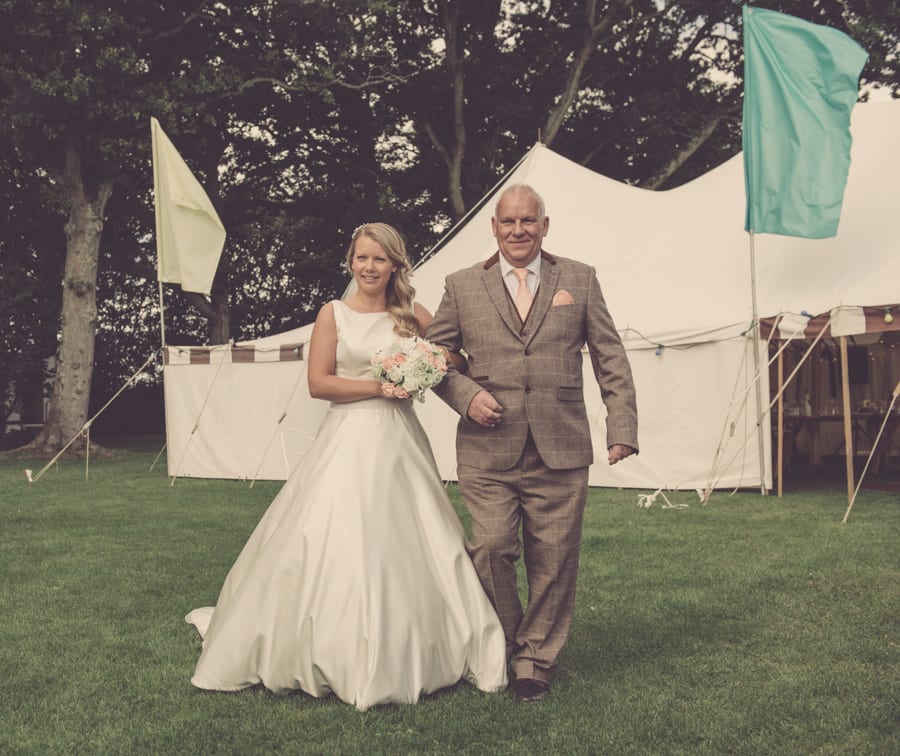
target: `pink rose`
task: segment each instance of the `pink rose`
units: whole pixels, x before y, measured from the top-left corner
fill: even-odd
[[[389,382],[383,382],[381,385],[381,390],[384,396],[391,398],[397,398],[404,399],[409,397],[409,393],[401,387]]]

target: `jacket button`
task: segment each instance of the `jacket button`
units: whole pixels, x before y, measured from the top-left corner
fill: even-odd
[[[532,390],[530,386],[526,386],[525,389],[525,393],[531,393]]]
[[[531,356],[532,353],[531,353],[530,349],[526,349],[524,352],[524,355],[527,356]]]

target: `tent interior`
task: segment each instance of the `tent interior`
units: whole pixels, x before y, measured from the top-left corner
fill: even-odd
[[[777,328],[776,318],[766,319],[762,322],[763,332],[774,336],[774,343],[784,345],[780,363],[775,359],[770,366],[770,380],[774,395],[783,384],[781,414],[773,422],[776,453],[780,455],[785,474],[789,475],[800,467],[817,468],[830,460],[846,457],[845,409],[849,408],[850,450],[857,468],[862,460],[869,461],[874,475],[900,464],[900,407],[894,397],[900,375],[900,319],[894,319],[892,313],[900,311],[900,304],[852,309],[863,331],[842,337],[847,340],[842,351],[841,336],[832,333],[836,320],[833,315],[809,319],[803,333],[798,336]],[[781,447],[777,444],[778,432],[783,435]],[[846,407],[844,384],[846,375]]]
[[[748,236],[743,227],[745,205],[742,157],[738,155],[690,183],[667,191],[648,191],[608,179],[564,158],[537,143],[491,194],[513,183],[531,183],[544,197],[551,222],[545,248],[553,254],[580,259],[594,266],[631,361],[638,395],[641,454],[611,468],[606,464],[604,411],[596,383],[586,368],[584,380],[596,460],[590,471],[590,485],[651,489],[701,489],[772,486],[773,456],[769,353],[774,343],[760,342],[758,371],[753,354],[752,283],[755,279],[759,315],[783,320],[848,306],[878,306],[897,301],[900,278],[900,218],[894,186],[900,165],[900,102],[858,104],[853,113],[851,165],[838,236],[818,240],[755,234],[755,271],[751,271]],[[169,472],[175,476],[286,479],[312,439],[326,404],[307,396],[304,360],[284,357],[309,338],[311,326],[245,343],[207,348],[167,347],[164,371]],[[490,194],[419,263],[412,276],[418,301],[433,312],[441,299],[445,275],[485,259],[496,250],[490,223],[494,201]],[[416,408],[429,436],[442,477],[455,479],[455,414],[434,396]],[[900,378],[895,359],[885,367],[887,384]],[[757,433],[756,376],[764,429]],[[811,375],[788,390],[802,392],[813,385]]]

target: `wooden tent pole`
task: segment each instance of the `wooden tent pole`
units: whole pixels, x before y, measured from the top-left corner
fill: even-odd
[[[845,444],[847,488],[848,492],[848,502],[852,501],[854,486],[854,454],[852,432],[852,419],[850,401],[847,338],[843,334],[840,339],[841,370]]]
[[[784,447],[784,428],[783,405],[783,350],[779,350],[777,364],[778,397],[777,400],[777,496],[781,498],[783,491],[783,469]]]

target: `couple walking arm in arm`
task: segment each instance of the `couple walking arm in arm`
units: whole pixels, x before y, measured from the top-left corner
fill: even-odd
[[[434,318],[414,300],[405,245],[397,230],[383,223],[366,223],[354,230],[346,257],[357,291],[321,307],[311,339],[308,372],[310,394],[331,403],[313,442],[255,528],[227,576],[215,606],[192,611],[185,619],[196,626],[204,643],[191,683],[207,690],[236,690],[259,684],[281,694],[298,688],[315,697],[332,693],[361,709],[388,702],[412,703],[425,694],[466,679],[485,692],[506,688],[510,672],[517,701],[534,701],[545,695],[571,623],[583,513],[592,451],[582,389],[582,346],[587,345],[608,412],[609,463],[614,464],[637,451],[635,398],[627,359],[591,267],[542,251],[549,224],[540,196],[528,186],[515,186],[502,193],[492,223],[499,250],[489,261],[447,277],[445,295]],[[429,443],[408,398],[402,398],[373,378],[371,356],[401,339],[424,335],[447,351],[449,370],[435,391],[460,413],[457,442],[459,488],[474,525],[469,543],[440,479]],[[531,598],[523,609],[516,590],[516,562],[523,554]]]

